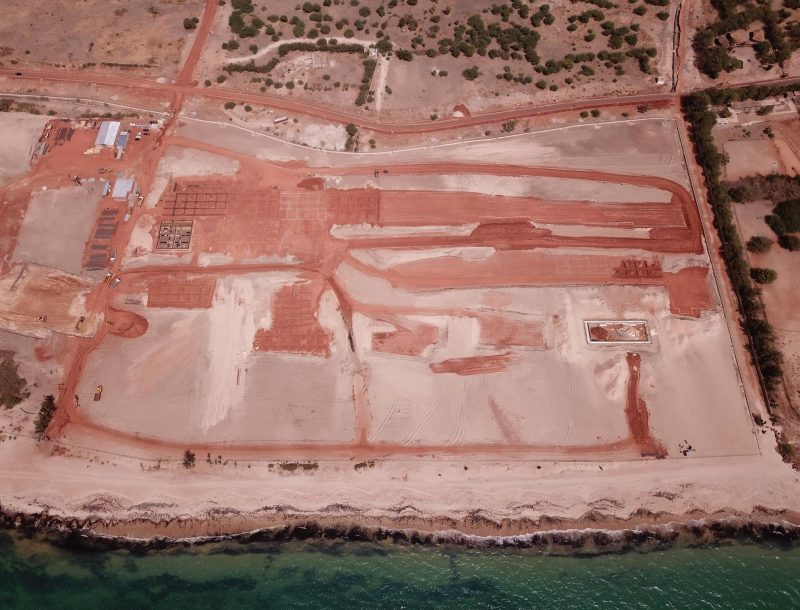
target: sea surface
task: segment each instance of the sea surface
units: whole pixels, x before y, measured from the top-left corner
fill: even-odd
[[[219,544],[179,550],[134,553],[127,551],[79,552],[24,538],[13,532],[0,531],[0,608],[97,608],[108,610],[121,608],[212,609],[233,608],[410,608],[564,608],[568,609],[675,608],[705,609],[724,608],[800,609],[800,549],[749,544],[590,556],[550,556],[531,551],[492,550],[358,543]]]

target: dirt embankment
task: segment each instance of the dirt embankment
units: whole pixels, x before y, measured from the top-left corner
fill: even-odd
[[[23,513],[0,506],[0,528],[15,528],[29,535],[37,534],[56,543],[92,550],[128,549],[153,550],[225,542],[284,542],[294,540],[333,540],[391,542],[404,544],[458,545],[467,547],[535,549],[552,554],[592,553],[657,550],[673,547],[741,541],[752,541],[790,544],[800,540],[800,514],[792,511],[772,511],[759,507],[750,514],[726,510],[709,514],[696,511],[679,515],[640,510],[623,519],[592,511],[577,519],[569,519],[544,516],[538,519],[496,519],[478,512],[462,518],[415,516],[413,506],[404,507],[402,512],[411,514],[388,517],[365,517],[351,506],[331,505],[318,514],[295,512],[286,507],[265,507],[260,516],[233,512],[166,520],[144,518],[121,520],[93,518],[81,519],[55,516],[45,513]]]

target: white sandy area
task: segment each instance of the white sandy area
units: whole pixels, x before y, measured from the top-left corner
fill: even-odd
[[[480,223],[473,223],[458,225],[431,225],[409,226],[376,226],[363,223],[356,225],[333,225],[330,230],[331,236],[340,239],[350,239],[384,237],[412,235],[435,235],[468,236],[478,227]]]
[[[624,354],[633,350],[642,354],[642,397],[650,408],[653,433],[673,455],[679,452],[678,444],[686,439],[700,455],[732,455],[756,453],[752,425],[736,373],[729,339],[720,312],[706,312],[700,320],[679,318],[670,314],[667,291],[657,287],[520,288],[497,290],[457,290],[410,294],[384,287],[379,280],[362,278],[343,272],[339,278],[358,299],[375,304],[407,305],[436,309],[458,308],[532,315],[545,320],[548,350],[511,349],[517,358],[505,372],[463,377],[451,374],[431,375],[428,363],[446,359],[500,353],[480,344],[477,322],[472,318],[430,315],[424,323],[444,326],[441,343],[422,359],[370,351],[371,333],[375,331],[366,320],[356,325],[356,343],[369,372],[370,403],[376,425],[372,432],[375,442],[448,443],[493,441],[501,433],[487,406],[492,398],[501,406],[522,443],[569,445],[613,441],[626,435],[624,408],[628,374]],[[587,345],[583,325],[586,319],[647,319],[653,338],[652,345]],[[483,406],[473,414],[476,402]]]
[[[479,161],[505,164],[599,170],[631,175],[652,175],[666,177],[688,187],[688,179],[674,119],[649,119],[547,128],[532,132],[485,140],[437,144],[435,138],[429,138],[430,145],[404,148],[400,150],[354,153],[323,151],[289,143],[255,132],[239,129],[224,123],[203,123],[191,120],[178,127],[178,135],[211,144],[268,161],[306,161],[310,167],[364,166],[445,161],[472,163]]]
[[[13,256],[15,260],[53,267],[72,274],[80,273],[85,247],[95,227],[95,217],[102,193],[101,186],[97,183],[89,185],[73,186],[34,192],[25,214]]]
[[[560,201],[595,201],[607,203],[668,203],[672,198],[670,192],[655,188],[567,178],[504,176],[465,173],[461,174],[437,174],[405,175],[379,174],[378,178],[371,176],[338,176],[325,178],[326,187],[343,189],[372,187],[384,190],[408,190],[465,192],[514,197],[532,197]]]
[[[402,263],[413,262],[435,258],[456,256],[465,260],[478,261],[485,260],[490,257],[496,252],[494,248],[486,247],[456,247],[452,248],[430,248],[422,250],[408,249],[373,249],[369,250],[363,249],[353,250],[348,254],[362,262],[378,269],[385,270]]]
[[[146,198],[145,203],[148,208],[154,208],[172,177],[186,177],[216,175],[235,175],[239,169],[238,161],[219,155],[193,149],[176,146],[169,146],[165,154],[161,157],[153,180],[152,187]]]
[[[18,112],[5,112],[0,114],[0,131],[3,135],[0,139],[0,187],[11,182],[13,178],[26,172],[30,165],[30,157],[36,144],[49,117]]]
[[[93,420],[118,430],[162,438],[201,442],[294,440],[299,441],[350,441],[353,435],[354,415],[351,378],[346,333],[333,293],[323,295],[319,320],[335,333],[331,358],[254,352],[253,339],[258,328],[271,328],[271,302],[280,287],[295,280],[293,272],[228,276],[218,282],[212,308],[190,310],[134,308],[148,319],[149,328],[143,337],[131,339],[108,336],[89,359],[78,392],[81,404]],[[92,398],[96,384],[104,385],[103,400],[95,403]]]
[[[546,229],[551,231],[553,235],[576,237],[588,237],[592,236],[607,237],[636,238],[641,238],[645,239],[649,237],[650,228],[631,228],[613,227],[570,225],[549,224],[536,222],[531,224],[539,229]]]

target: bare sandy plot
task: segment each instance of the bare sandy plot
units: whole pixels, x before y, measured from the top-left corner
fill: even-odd
[[[436,144],[409,149],[352,154],[318,150],[244,132],[226,125],[189,122],[178,128],[179,135],[266,160],[304,160],[311,166],[342,167],[419,162],[422,154],[429,161],[473,162],[477,159],[490,160],[494,163],[612,171],[629,175],[654,175],[666,177],[688,186],[688,181],[676,126],[674,119],[655,118],[551,128],[490,140]]]
[[[117,431],[186,442],[324,441],[351,441],[354,433],[353,387],[346,354],[335,346],[346,344],[341,329],[334,329],[335,340],[330,358],[274,353],[255,353],[254,340],[258,329],[272,327],[271,303],[278,289],[295,281],[290,273],[232,276],[219,281],[211,309],[136,309],[150,322],[146,334],[136,339],[108,336],[88,362],[78,394],[83,410],[93,421]],[[336,323],[335,302],[323,300],[321,316],[330,324]],[[92,401],[96,384],[104,385],[102,402]]]
[[[354,320],[355,343],[369,373],[367,385],[373,425],[370,440],[378,443],[443,444],[517,443],[543,448],[581,448],[618,442],[627,437],[626,394],[630,378],[625,355],[634,350],[641,358],[641,398],[649,411],[651,432],[672,456],[680,455],[680,444],[688,440],[697,455],[753,454],[758,451],[722,314],[717,310],[705,312],[698,320],[672,315],[666,289],[655,287],[602,287],[473,289],[440,291],[408,292],[344,266],[336,272],[340,282],[365,313]],[[511,345],[492,347],[481,340],[481,317],[489,313],[498,317],[523,315],[544,322],[544,345],[537,348]],[[647,345],[589,345],[582,322],[592,319],[647,319],[653,340]],[[374,349],[376,334],[392,328],[415,327],[395,312],[406,309],[417,312],[413,320],[438,329],[428,347],[415,354]],[[480,364],[502,357],[501,366],[462,373],[441,363]],[[391,264],[384,253],[381,266]]]
[[[725,166],[725,178],[731,181],[754,175],[768,175],[774,173],[784,173],[783,165],[773,140],[765,138],[761,139],[735,140],[724,143],[724,150],[730,160]]]
[[[0,25],[0,39],[8,57],[19,62],[20,66],[37,63],[53,64],[60,63],[80,67],[104,66],[106,70],[120,65],[159,73],[170,73],[179,60],[187,38],[182,22],[185,17],[200,17],[203,4],[198,0],[163,0],[149,3],[136,0],[119,0],[112,2],[101,0],[87,0],[77,3],[66,0],[53,0],[44,5],[32,4],[23,0],[8,0],[4,4],[4,17]]]
[[[535,197],[561,201],[597,201],[611,203],[659,202],[668,203],[672,197],[669,192],[654,188],[631,185],[623,185],[584,180],[544,177],[526,177],[465,174],[390,175],[364,176],[355,175],[330,177],[326,179],[326,186],[340,189],[372,187],[388,190],[448,191],[468,192],[515,197]]]
[[[0,328],[36,337],[47,337],[53,332],[84,336],[92,336],[100,322],[100,316],[86,311],[85,300],[91,285],[89,281],[80,277],[42,266],[25,264],[14,264],[0,279]]]
[[[15,112],[0,113],[0,131],[4,135],[0,140],[0,187],[10,182],[12,178],[25,172],[29,167],[29,162],[33,148],[42,134],[42,130],[47,121],[47,117]]]
[[[80,273],[84,249],[93,229],[97,207],[103,191],[100,182],[81,186],[75,186],[36,192],[32,198],[22,224],[14,254],[16,260],[44,265],[75,274]]]
[[[211,153],[175,146],[170,146],[160,160],[153,181],[151,189],[146,199],[147,207],[154,207],[172,177],[185,176],[204,176],[217,174],[226,175],[235,175],[239,168],[239,163],[235,160]]]

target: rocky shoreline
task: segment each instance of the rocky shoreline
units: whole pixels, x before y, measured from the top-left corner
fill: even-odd
[[[792,511],[755,510],[749,515],[723,511],[709,515],[696,513],[680,516],[639,511],[626,519],[591,513],[580,519],[541,518],[537,521],[527,520],[495,522],[485,517],[470,516],[464,519],[376,519],[371,522],[358,514],[325,515],[287,514],[275,515],[271,518],[219,517],[159,520],[144,518],[125,520],[62,517],[43,512],[26,513],[0,507],[0,528],[16,530],[26,536],[35,536],[57,545],[88,551],[105,551],[121,549],[140,551],[187,548],[218,543],[280,543],[294,541],[382,542],[416,545],[449,545],[467,548],[529,549],[553,555],[615,553],[630,551],[642,552],[676,547],[751,542],[792,545],[800,541],[800,515]],[[241,528],[260,522],[261,527]]]

